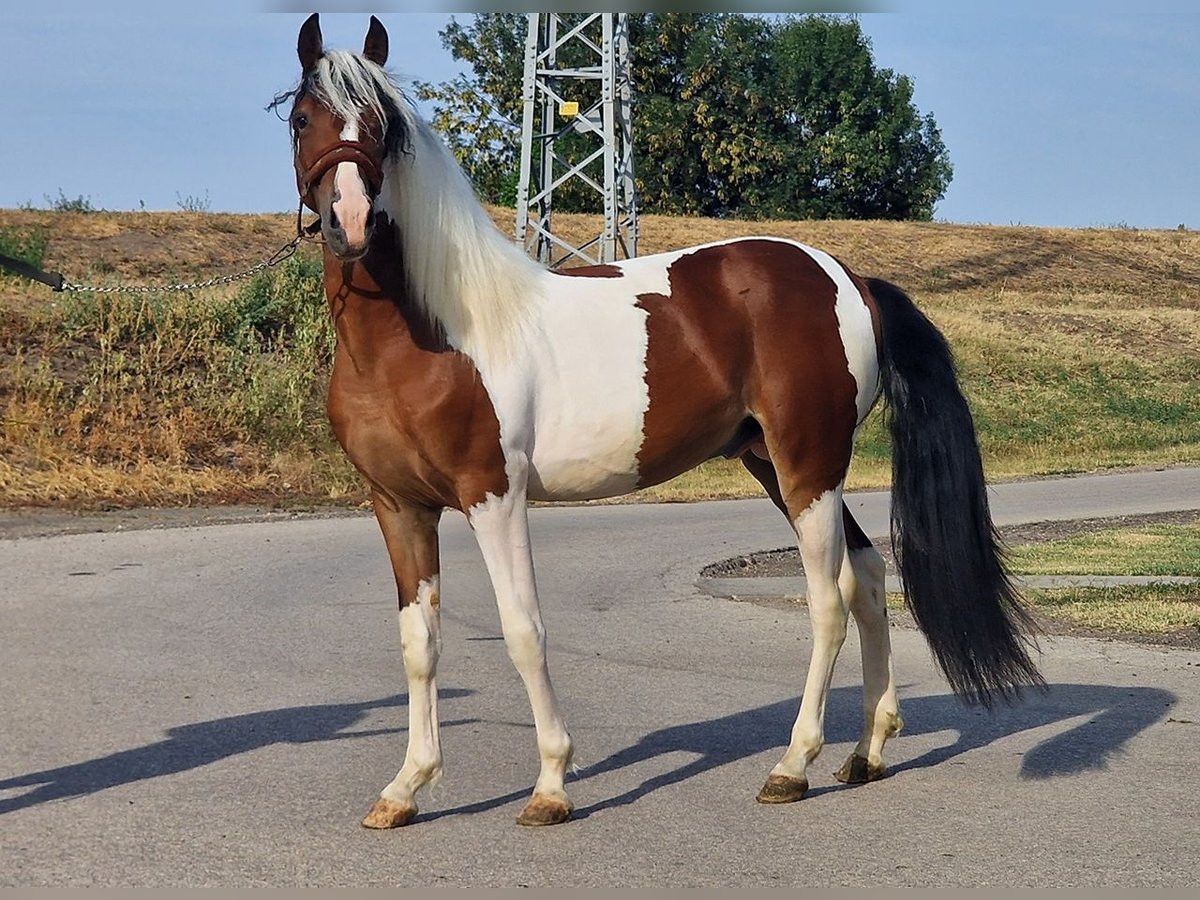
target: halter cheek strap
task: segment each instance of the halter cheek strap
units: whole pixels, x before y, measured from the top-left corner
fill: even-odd
[[[371,194],[378,193],[383,181],[383,174],[381,164],[372,147],[357,141],[339,141],[328,148],[305,170],[297,169],[297,183],[301,201],[315,211],[316,205],[312,192],[323,176],[332,168],[341,162],[351,162],[357,164]]]

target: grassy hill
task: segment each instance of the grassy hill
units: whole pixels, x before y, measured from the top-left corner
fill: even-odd
[[[295,260],[241,285],[176,296],[68,295],[0,275],[0,506],[41,505],[89,507],[235,502],[360,503],[366,494],[330,436],[322,411],[331,342],[315,251],[307,247]],[[860,274],[888,278],[906,289],[951,339],[976,417],[989,477],[996,479],[1117,467],[1200,462],[1200,233],[1191,231],[1073,230],[878,222],[737,222],[645,216],[641,221],[642,254],[740,235],[771,234],[797,239],[831,252]],[[191,213],[79,213],[0,210],[0,253],[17,244],[30,245],[71,280],[103,284],[192,280],[244,269],[291,239],[293,216]],[[687,478],[648,493],[658,500],[757,493],[737,463],[714,462]],[[879,485],[887,481],[888,445],[876,417],[864,430],[851,474],[851,486]],[[596,219],[563,215],[555,224],[569,236],[595,233]],[[511,231],[510,211],[494,210],[498,224]]]

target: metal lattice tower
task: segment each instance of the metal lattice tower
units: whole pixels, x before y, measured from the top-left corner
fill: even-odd
[[[634,179],[632,137],[632,86],[627,13],[594,13],[573,24],[556,13],[530,13],[528,17],[524,73],[522,145],[517,203],[516,242],[548,266],[557,266],[571,260],[592,263],[603,263],[636,256],[637,206]],[[579,184],[601,196],[604,216],[604,233],[576,247],[551,231],[553,193],[568,184]],[[561,139],[573,132],[584,136],[585,151],[565,158]],[[559,57],[588,63],[559,68]]]

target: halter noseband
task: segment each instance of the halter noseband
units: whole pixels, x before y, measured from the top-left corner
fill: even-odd
[[[315,199],[312,195],[312,191],[326,173],[340,162],[352,162],[358,165],[372,194],[378,193],[384,179],[381,162],[378,158],[376,149],[359,141],[342,140],[335,143],[321,153],[314,163],[304,171],[297,171],[297,183],[301,202],[316,211]]]

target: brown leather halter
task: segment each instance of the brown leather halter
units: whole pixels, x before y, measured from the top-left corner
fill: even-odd
[[[302,171],[297,166],[297,183],[301,202],[315,212],[318,212],[312,192],[323,176],[332,168],[342,162],[352,162],[357,164],[372,195],[378,192],[383,182],[382,162],[378,155],[377,148],[359,141],[342,140],[335,143],[322,152],[310,167]]]

